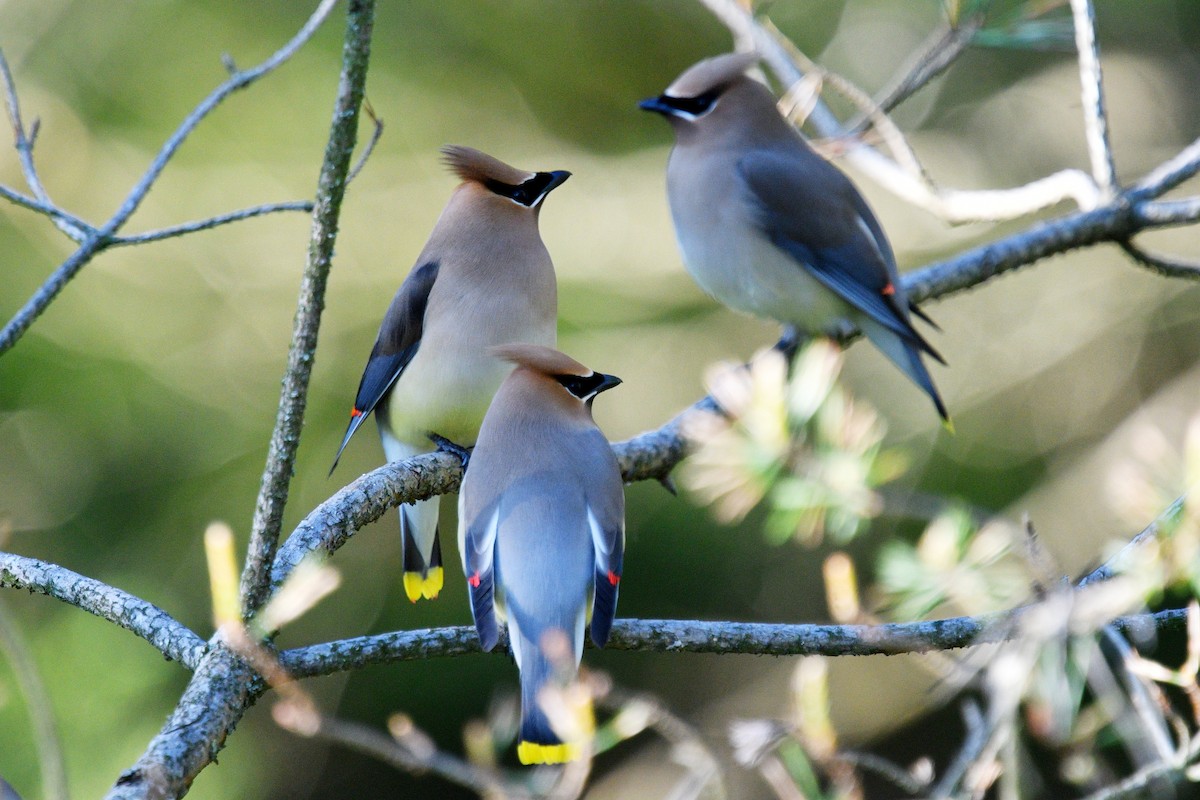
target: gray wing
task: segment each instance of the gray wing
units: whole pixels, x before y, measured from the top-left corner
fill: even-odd
[[[940,357],[909,321],[907,305],[895,284],[896,268],[892,249],[870,208],[846,176],[808,149],[794,152],[752,151],[738,161],[737,170],[757,215],[760,226],[774,244],[788,254],[836,294],[863,313],[940,361]]]

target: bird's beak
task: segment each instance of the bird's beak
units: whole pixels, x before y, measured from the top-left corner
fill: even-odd
[[[565,182],[573,174],[568,171],[559,170],[550,173],[551,179],[544,191],[543,194],[547,194]]]
[[[675,109],[670,105],[664,101],[664,96],[661,96],[644,99],[638,103],[638,107],[643,110],[659,113],[668,116],[674,115]]]
[[[603,379],[596,389],[595,394],[599,394],[604,392],[621,384],[622,380],[618,376],[601,373],[597,373]]]

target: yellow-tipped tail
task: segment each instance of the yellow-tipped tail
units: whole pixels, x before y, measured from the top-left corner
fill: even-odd
[[[548,764],[560,764],[575,760],[580,756],[580,749],[578,745],[563,743],[551,745],[536,743],[522,740],[518,745],[517,752],[520,762],[525,765]]]
[[[955,435],[956,433],[955,427],[953,421],[948,417],[942,420],[943,428],[951,435]]]
[[[404,572],[403,577],[404,589],[409,600],[415,604],[420,598],[435,599],[443,587],[444,577],[444,572],[441,566],[430,568],[424,577],[421,572]]]

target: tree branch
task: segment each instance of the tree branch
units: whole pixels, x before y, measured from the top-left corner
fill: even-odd
[[[207,646],[201,638],[157,606],[95,579],[81,575],[63,567],[28,557],[0,552],[0,587],[23,589],[59,599],[128,630],[149,642],[167,658],[181,663],[193,670],[204,656]]]
[[[315,206],[312,201],[302,200],[260,205],[227,213],[204,219],[133,235],[110,237],[109,246],[123,246],[144,244],[213,228],[234,222],[283,211],[296,211],[311,212]]]
[[[830,625],[681,620],[617,619],[605,649],[665,653],[677,652],[787,656],[808,655],[839,656],[894,655],[949,650],[1011,639],[1021,631],[1013,624],[1026,610],[1022,608],[996,615],[874,625]],[[280,663],[294,677],[313,677],[375,665],[480,652],[477,634],[473,626],[454,626],[442,628],[400,631],[347,639],[288,650],[280,654]],[[1120,631],[1179,630],[1186,626],[1186,609],[1171,609],[1158,612],[1116,618],[1111,624]],[[500,644],[493,652],[505,653],[508,635],[502,630]]]
[[[338,94],[320,176],[307,261],[303,276],[276,420],[254,514],[246,562],[241,581],[243,612],[251,615],[260,605],[268,586],[269,571],[274,558],[305,411],[310,377],[315,357],[321,314],[324,308],[326,286],[337,234],[339,217],[357,137],[359,115],[366,82],[373,25],[374,0],[351,0]]]
[[[325,283],[348,166],[356,135],[358,107],[362,97],[374,18],[374,0],[349,0],[338,94],[318,190],[313,230],[280,408],[256,513],[243,584],[243,603],[251,608],[262,589],[286,495],[302,420]],[[265,688],[248,662],[236,654],[217,635],[198,666],[173,713],[135,765],[120,776],[107,797],[124,800],[139,798],[175,798],[185,793],[198,773],[213,760],[245,711]],[[334,0],[324,0],[304,30],[326,13]]]
[[[63,229],[81,245],[70,257],[59,266],[26,303],[0,331],[0,355],[11,348],[73,278],[94,256],[112,244],[114,235],[135,212],[169,161],[187,137],[205,117],[233,92],[248,86],[284,63],[312,36],[338,0],[321,0],[320,5],[297,34],[269,58],[254,68],[234,73],[203,100],[185,119],[166,142],[112,217],[100,227],[85,227],[81,233]],[[32,165],[32,141],[26,138],[17,116],[13,121],[17,136],[17,147],[24,165],[28,154],[26,176],[42,206],[53,206],[42,192]],[[50,215],[61,229],[68,216],[61,212]],[[10,95],[10,115],[15,112],[15,89]],[[10,88],[11,79],[5,63],[3,72]]]
[[[1081,83],[1082,101],[1086,137],[1093,178],[1106,198],[1112,198],[1118,190],[1112,151],[1109,137],[1098,45],[1096,39],[1094,6],[1090,0],[1070,0],[1072,12]]]

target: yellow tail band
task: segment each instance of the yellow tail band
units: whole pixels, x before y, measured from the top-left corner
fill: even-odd
[[[524,765],[547,764],[559,764],[575,760],[580,756],[580,746],[576,744],[564,743],[550,745],[524,741],[518,743],[517,753],[520,761]]]
[[[435,599],[443,587],[444,577],[444,569],[439,566],[430,569],[427,575],[423,575],[419,572],[405,572],[403,576],[404,589],[409,600],[415,604],[420,598]]]

